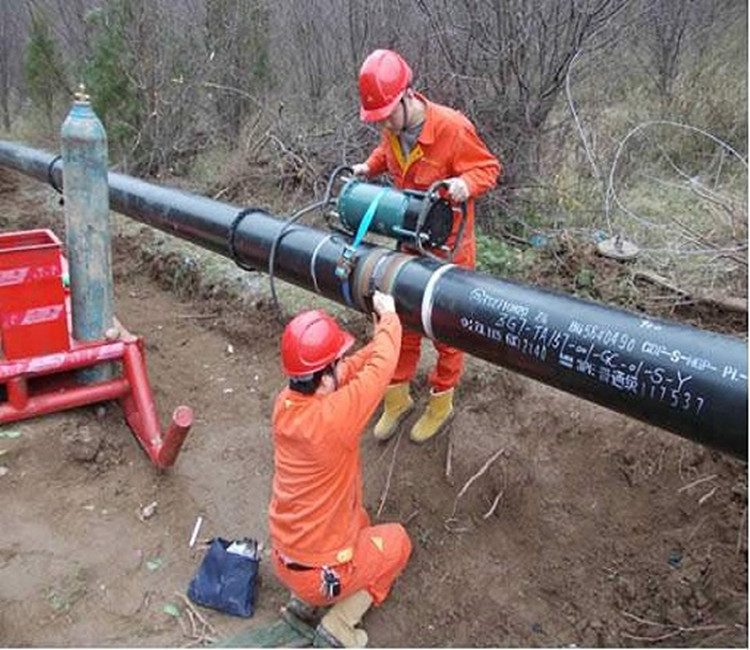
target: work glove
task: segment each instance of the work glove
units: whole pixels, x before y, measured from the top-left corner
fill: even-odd
[[[355,177],[362,179],[369,177],[369,166],[365,163],[359,163],[351,166],[352,172]]]
[[[380,316],[386,313],[395,313],[395,302],[392,295],[384,293],[376,289],[372,299],[374,311]]]
[[[454,177],[446,180],[448,194],[454,203],[462,203],[468,200],[469,196],[469,191],[467,183],[461,177]]]

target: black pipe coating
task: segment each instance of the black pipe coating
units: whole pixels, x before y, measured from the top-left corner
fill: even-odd
[[[361,311],[368,311],[367,293],[373,285],[392,292],[403,324],[488,361],[747,461],[747,343],[743,340],[521,284],[425,258],[413,257],[365,244],[358,246],[354,271],[343,284],[334,272],[345,243],[342,237],[297,224],[287,227],[284,221],[258,210],[250,213],[238,224],[234,241],[238,262],[257,268],[267,268],[273,243],[284,229],[276,251],[275,273],[279,278]],[[230,258],[229,229],[240,207],[110,172],[110,205],[115,211]],[[0,141],[0,164],[44,181],[51,179],[61,186],[61,164],[47,153]]]

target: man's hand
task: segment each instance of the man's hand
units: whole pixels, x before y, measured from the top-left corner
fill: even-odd
[[[378,290],[376,290],[373,295],[372,301],[373,303],[373,307],[378,316],[382,316],[386,313],[396,313],[394,298],[390,295],[382,292]]]
[[[448,194],[454,203],[462,203],[468,200],[469,196],[469,191],[466,183],[461,177],[454,177],[446,180]]]
[[[351,166],[352,172],[354,176],[360,179],[366,179],[369,175],[369,166],[365,163],[359,163]]]

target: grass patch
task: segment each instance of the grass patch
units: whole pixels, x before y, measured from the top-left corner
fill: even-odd
[[[51,608],[57,612],[68,612],[74,604],[86,596],[88,592],[88,588],[87,584],[89,579],[88,571],[82,566],[76,565],[68,574],[64,576],[58,584],[48,587],[45,594],[45,597]]]

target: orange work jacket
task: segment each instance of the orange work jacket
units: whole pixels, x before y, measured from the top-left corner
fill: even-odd
[[[359,442],[366,425],[381,401],[395,369],[400,348],[402,329],[398,315],[389,312],[380,318],[370,343],[338,364],[338,390],[326,395],[307,395],[285,388],[276,399],[272,418],[274,442],[274,473],[269,515],[270,532],[273,547],[290,561],[313,566],[341,564],[350,561],[359,530],[370,523],[363,505]]]
[[[404,157],[398,137],[387,129],[383,130],[381,141],[366,161],[370,177],[386,172],[393,178],[395,186],[401,189],[427,190],[436,181],[460,176],[467,184],[470,197],[467,203],[466,223],[459,247],[454,253],[454,262],[466,266],[474,267],[476,256],[476,250],[474,226],[474,198],[495,186],[502,169],[500,162],[487,148],[468,119],[458,111],[429,101],[422,94],[415,93],[417,98],[424,102],[426,107],[425,118],[419,137],[408,157]],[[454,246],[460,223],[460,216],[454,219],[452,232],[447,243],[450,248]]]

